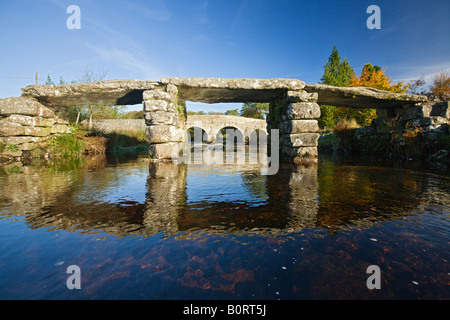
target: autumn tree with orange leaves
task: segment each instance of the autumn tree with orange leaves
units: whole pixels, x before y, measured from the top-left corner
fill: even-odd
[[[380,68],[378,65],[373,66],[369,63],[364,66],[360,77],[353,76],[351,80],[350,87],[371,87],[377,89],[383,90],[396,93],[405,93],[410,85],[402,83],[404,82],[400,82],[393,84],[389,76],[385,76],[385,71]]]
[[[446,72],[442,71],[434,76],[434,81],[433,85],[430,89],[430,96],[434,99],[438,99],[442,101],[446,101],[450,100],[450,77]]]
[[[409,84],[404,84],[402,81],[394,84],[390,77],[386,75],[384,70],[381,69],[381,67],[367,63],[363,68],[360,77],[357,77],[354,73],[350,82],[349,87],[368,87],[396,93],[405,93],[409,86]],[[366,126],[371,124],[372,120],[377,117],[375,109],[359,109],[339,108],[336,112],[338,117],[341,118],[346,114],[346,118],[353,118],[361,125]]]

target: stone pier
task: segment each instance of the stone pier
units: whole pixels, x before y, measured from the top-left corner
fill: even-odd
[[[180,102],[178,98],[178,90],[176,86],[168,84],[156,88],[152,90],[144,91],[143,96],[143,105],[145,113],[145,119],[147,127],[146,134],[147,140],[150,144],[149,151],[151,158],[156,160],[177,158],[187,143],[187,135],[185,126],[187,113],[184,102]]]
[[[317,147],[320,134],[316,133],[319,131],[318,120],[321,114],[320,107],[317,103],[318,95],[315,93],[308,93],[302,89],[297,91],[287,91],[286,94],[275,101],[271,102],[268,122],[270,129],[278,129],[280,132],[280,150],[282,157],[299,162],[307,162],[317,160],[318,154]]]

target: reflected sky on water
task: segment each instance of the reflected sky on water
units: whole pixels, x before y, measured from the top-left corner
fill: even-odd
[[[149,163],[142,159],[121,161],[100,156],[93,159],[86,159],[74,166],[26,166],[0,176],[0,286],[0,299],[419,299],[448,298],[449,273],[449,176],[415,170],[385,167],[354,161],[349,162],[323,158],[317,164],[303,165],[282,164],[277,175],[263,176],[259,167],[252,165],[177,165],[170,162]],[[66,288],[66,268],[70,265],[79,265],[82,272],[82,291],[72,291]],[[378,265],[382,271],[382,289],[374,291],[366,288],[368,265]]]

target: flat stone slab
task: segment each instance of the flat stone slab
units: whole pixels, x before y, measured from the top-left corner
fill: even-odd
[[[338,87],[319,84],[307,84],[304,90],[310,93],[318,92],[318,104],[323,105],[328,105],[340,107],[363,108],[388,109],[401,107],[405,105],[413,105],[420,102],[425,102],[429,100],[426,96],[405,94],[394,93],[367,87]]]
[[[319,84],[311,84],[307,85],[302,81],[295,79],[258,79],[242,78],[234,79],[212,78],[163,78],[159,81],[121,80],[104,81],[88,84],[46,85],[32,85],[22,89],[22,96],[33,98],[45,105],[63,107],[81,105],[132,105],[141,104],[143,100],[143,93],[148,90],[161,89],[168,85],[177,86],[180,100],[210,103],[235,102],[239,103],[252,102],[269,102],[281,97],[287,93],[304,90],[309,93],[318,94],[318,104],[325,104],[344,107],[390,109],[427,101],[427,97],[418,95],[398,94],[371,88],[361,87],[336,87]]]
[[[124,80],[111,80],[109,81],[103,81],[87,84],[48,85],[32,85],[22,89],[22,96],[31,97],[36,99],[43,104],[51,106],[58,106],[62,107],[82,105],[105,105],[109,106],[116,105],[132,105],[141,104],[143,100],[143,92],[147,90],[151,90],[161,85],[156,81]]]
[[[54,112],[43,105],[34,99],[23,97],[12,97],[14,98],[0,99],[0,115],[2,116],[21,115],[35,117],[39,117],[50,118],[54,117]]]
[[[179,96],[182,100],[189,101],[209,103],[238,102],[236,103],[257,102],[270,102],[288,91],[295,91],[302,90],[305,86],[305,82],[294,79],[261,79],[241,78],[235,79],[213,78],[181,78],[172,77],[160,79],[162,84],[170,84],[174,85],[178,88]]]

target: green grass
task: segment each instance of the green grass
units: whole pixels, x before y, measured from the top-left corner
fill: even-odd
[[[5,150],[9,151],[14,152],[20,151],[20,148],[18,146],[9,144],[7,146],[6,144]]]
[[[71,128],[72,134],[67,134],[61,135],[48,140],[47,146],[53,154],[62,156],[63,157],[77,157],[83,154],[85,145],[81,138],[85,135],[83,131],[77,128]]]

